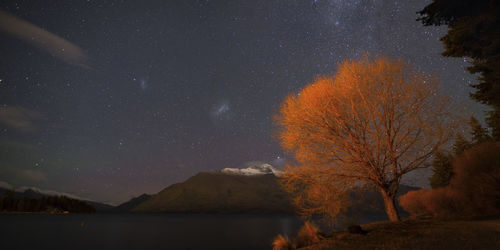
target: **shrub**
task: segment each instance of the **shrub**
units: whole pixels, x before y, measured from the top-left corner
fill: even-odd
[[[279,234],[278,236],[274,238],[272,245],[273,246],[273,250],[291,250],[296,249],[295,247],[286,236]]]
[[[469,213],[476,214],[495,214],[500,212],[500,142],[486,142],[477,145],[466,151],[453,161],[453,166],[455,174],[450,183],[451,187],[461,193],[469,202],[468,207]]]
[[[422,189],[414,191],[410,191],[404,195],[400,196],[399,199],[399,204],[403,209],[409,213],[411,217],[416,218],[430,215],[426,207],[422,201],[424,196],[429,190],[423,189]]]
[[[464,195],[458,190],[448,187],[433,189],[432,190],[424,189],[409,192],[399,198],[399,203],[413,218],[426,217],[444,218],[459,217],[467,215],[469,210],[467,207],[469,206],[468,201]]]
[[[423,204],[429,212],[431,216],[440,218],[444,218],[455,217],[463,215],[464,211],[465,201],[458,191],[448,187],[440,188],[435,190],[431,190],[427,193],[427,197],[424,196]]]
[[[297,235],[296,242],[297,247],[302,247],[311,245],[319,242],[322,238],[320,234],[320,230],[319,229],[314,223],[306,221],[304,225],[299,231]]]
[[[323,237],[318,227],[312,222],[306,221],[303,227],[299,231],[295,240],[295,242],[293,245],[287,237],[280,234],[275,238],[272,244],[274,250],[289,249],[294,249],[308,246],[319,242]]]
[[[465,151],[453,160],[453,169],[454,175],[450,182],[450,186],[431,190],[423,189],[409,192],[399,198],[399,204],[413,217],[429,216],[441,218],[482,215],[492,215],[500,213],[500,153],[500,142],[487,142],[476,145]]]

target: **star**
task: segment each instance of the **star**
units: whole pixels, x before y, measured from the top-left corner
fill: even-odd
[[[185,4],[180,1],[149,1],[142,3],[115,4],[113,0],[94,5],[79,0],[71,4],[75,12],[68,15],[68,5],[50,5],[22,4],[12,0],[4,0],[0,9],[60,38],[73,46],[50,45],[58,50],[37,51],[42,44],[30,40],[21,44],[14,35],[0,30],[2,40],[0,51],[3,61],[0,74],[0,156],[4,164],[22,169],[26,164],[48,176],[47,187],[77,192],[85,187],[91,199],[121,202],[132,194],[143,192],[155,193],[166,184],[172,184],[198,172],[207,171],[214,166],[237,166],[245,161],[262,159],[277,167],[284,167],[290,156],[284,154],[276,140],[273,117],[286,95],[300,95],[299,90],[317,77],[334,72],[339,62],[361,55],[365,52],[398,58],[420,67],[425,72],[434,72],[442,78],[443,89],[459,102],[467,97],[475,78],[463,69],[471,63],[465,58],[445,58],[440,55],[443,49],[439,38],[446,33],[446,27],[424,27],[416,21],[416,12],[423,7],[422,1],[382,0],[249,1],[243,7],[236,1],[210,1],[205,4]],[[143,171],[149,175],[125,175],[140,167],[162,166],[155,170]],[[0,171],[0,181],[21,178],[12,171]],[[81,180],[76,181],[66,166],[80,167]],[[174,167],[183,164],[182,176]],[[27,124],[33,128],[28,132],[21,129]],[[18,180],[29,186],[31,179]],[[14,157],[13,152],[17,152],[25,157]],[[43,151],[45,162],[39,159]]]
[[[146,80],[142,79],[141,79],[140,83],[140,87],[142,90],[146,90],[148,86],[148,84]]]

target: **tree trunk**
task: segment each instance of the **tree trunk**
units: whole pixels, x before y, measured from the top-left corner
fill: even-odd
[[[383,191],[381,192],[383,197],[385,206],[385,210],[388,216],[389,220],[394,222],[396,221],[400,221],[400,218],[398,212],[396,208],[395,201],[395,193],[394,195],[390,195],[385,191]]]

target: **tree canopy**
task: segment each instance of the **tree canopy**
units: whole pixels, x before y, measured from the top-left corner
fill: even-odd
[[[500,1],[496,0],[433,0],[431,4],[427,5],[424,9],[419,12],[420,16],[419,20],[425,25],[446,25],[449,27],[448,32],[445,36],[441,38],[445,48],[443,55],[451,57],[468,57],[472,59],[471,66],[467,69],[472,73],[480,73],[477,84],[471,85],[477,90],[471,94],[472,98],[486,105],[490,105],[493,109],[487,118],[487,123],[493,130],[493,136],[496,140],[500,140],[500,23]]]
[[[426,162],[440,146],[447,142],[453,134],[454,120],[450,118],[448,99],[437,90],[438,82],[435,78],[414,70],[403,62],[382,57],[371,59],[366,56],[356,60],[348,60],[340,64],[335,75],[321,77],[306,86],[300,92],[289,95],[282,104],[276,120],[280,128],[279,137],[282,147],[295,155],[298,164],[286,166],[284,183],[285,189],[295,194],[295,203],[306,212],[319,212],[323,211],[340,212],[342,205],[347,205],[345,191],[368,184],[379,190],[383,197],[389,219],[393,221],[400,220],[395,205],[395,198],[402,176],[414,170],[426,167]]]
[[[432,162],[432,166],[433,174],[430,179],[430,184],[433,189],[448,186],[453,174],[452,163],[453,156],[442,151],[438,151],[434,154],[434,158]]]
[[[453,171],[452,162],[455,158],[459,157],[463,152],[471,148],[476,145],[483,143],[493,141],[487,129],[482,127],[480,123],[475,117],[471,116],[469,120],[470,132],[471,141],[468,141],[462,134],[458,133],[456,136],[455,141],[452,147],[454,153],[450,153],[443,151],[438,151],[434,154],[434,158],[432,164],[433,174],[430,179],[430,184],[432,188],[438,188],[448,186],[453,175],[454,175]]]

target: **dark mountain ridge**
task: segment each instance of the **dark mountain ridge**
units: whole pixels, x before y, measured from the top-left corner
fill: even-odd
[[[85,212],[85,213],[92,212],[109,212],[114,207],[107,204],[70,197],[64,195],[46,194],[32,188],[28,188],[22,191],[18,191],[11,189],[0,187],[0,197],[3,203],[0,211],[13,212],[42,212],[46,211],[48,212],[53,211]],[[21,209],[21,207],[26,205],[17,205],[19,203],[36,203],[33,208],[25,209]],[[73,208],[73,211],[69,211],[67,208],[66,203],[70,203]],[[40,207],[40,204],[46,204],[46,208]],[[6,205],[5,201],[9,201],[10,205]],[[34,210],[32,211],[22,211],[24,210]],[[15,202],[16,206],[13,205]],[[30,205],[25,206],[29,207]]]
[[[293,213],[294,211],[287,194],[278,186],[277,177],[273,174],[247,175],[228,174],[219,172],[207,172],[198,174],[181,183],[174,184],[164,189],[131,210],[135,212],[159,212],[182,213]]]
[[[137,206],[142,203],[149,199],[152,195],[146,194],[142,194],[141,196],[135,197],[130,200],[119,205],[113,208],[112,209],[113,212],[128,212],[130,211]]]
[[[202,172],[180,183],[173,184],[154,195],[139,202],[132,202],[136,206],[128,210],[134,212],[177,213],[282,213],[292,214],[296,212],[292,204],[288,193],[282,190],[278,182],[280,177],[271,173],[251,175],[234,174],[226,172]],[[352,207],[348,209],[347,216],[359,218],[379,218],[376,220],[386,220],[384,203],[380,194],[374,190],[361,189],[353,191],[352,197],[354,203]],[[400,185],[398,196],[419,188],[404,185]],[[402,216],[406,216],[403,210],[398,207]]]

